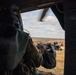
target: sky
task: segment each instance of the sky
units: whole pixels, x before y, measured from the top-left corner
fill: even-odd
[[[46,15],[43,20],[43,22],[40,22],[39,19],[41,14],[43,10],[44,9],[39,9],[41,10],[37,10],[24,13],[21,14],[23,22],[24,29],[28,31],[30,33],[31,37],[35,37],[44,38],[57,38],[64,39],[65,37],[65,33],[63,29],[61,27],[57,19],[51,10],[50,8],[47,13],[46,14]]]

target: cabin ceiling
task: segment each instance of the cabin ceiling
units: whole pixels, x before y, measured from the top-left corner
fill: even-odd
[[[59,2],[61,2],[61,0],[28,0],[26,3],[25,0],[24,1],[24,4],[23,2],[21,3],[20,4],[21,8],[20,6],[21,12],[28,11],[35,10],[43,8],[50,6],[56,2],[54,1]],[[25,7],[25,5],[26,5],[26,6]]]
[[[7,7],[7,8],[16,9],[20,10],[21,13],[34,10],[40,9],[51,6],[51,5],[55,4],[55,2],[59,3],[63,1],[61,0],[6,0],[8,1],[4,0],[0,0],[0,5],[3,5]]]

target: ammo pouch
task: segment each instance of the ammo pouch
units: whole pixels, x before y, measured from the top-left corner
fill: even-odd
[[[1,12],[0,10],[0,71],[3,70],[1,71],[5,70],[3,71],[7,70],[11,70],[10,71],[17,67],[17,66],[20,62],[25,52],[28,40],[29,34],[20,30],[14,26],[16,19],[14,14],[13,13],[11,14],[10,12],[12,11],[8,11],[10,14],[6,13],[6,11],[2,13]],[[5,13],[7,14],[2,14]],[[9,15],[9,19],[8,17]],[[12,18],[13,17],[15,18]]]

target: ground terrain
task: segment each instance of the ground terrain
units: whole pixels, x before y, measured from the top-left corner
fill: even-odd
[[[44,38],[33,38],[33,40],[35,44],[43,42],[44,43],[50,42],[51,43],[56,42],[63,43],[62,49],[64,50],[60,51],[56,50],[56,57],[57,63],[55,68],[53,69],[46,69],[41,66],[38,68],[40,70],[46,72],[51,72],[56,75],[63,75],[64,69],[64,58],[65,48],[65,44],[64,39],[58,39]]]

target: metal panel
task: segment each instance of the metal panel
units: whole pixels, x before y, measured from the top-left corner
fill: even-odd
[[[56,1],[52,0],[6,0],[8,1],[4,0],[0,0],[0,5],[4,5],[5,7],[10,8],[16,10],[21,10],[21,12],[23,12],[31,10],[35,10],[46,7],[46,6],[50,6],[50,5],[55,3],[55,1],[60,2],[63,0],[54,0]]]

